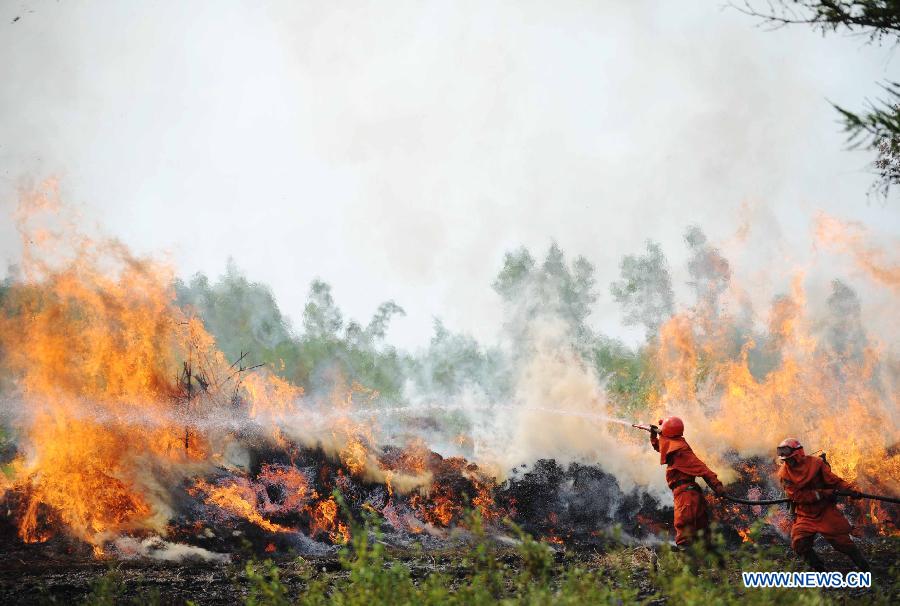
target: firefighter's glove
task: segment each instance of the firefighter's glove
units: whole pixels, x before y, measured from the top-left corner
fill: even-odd
[[[815,491],[819,498],[818,501],[832,502],[836,502],[836,497],[834,489],[819,489]]]

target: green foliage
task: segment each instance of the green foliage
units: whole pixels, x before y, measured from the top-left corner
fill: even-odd
[[[245,600],[246,606],[286,606],[291,604],[288,594],[288,588],[280,581],[280,572],[277,566],[269,559],[261,563],[251,561],[246,564],[245,571],[248,588],[248,594]]]
[[[824,33],[843,32],[866,37],[870,43],[887,42],[894,48],[900,40],[900,3],[894,0],[765,0],[760,10],[754,0],[744,0],[742,11],[776,27],[795,24],[807,24]],[[877,152],[874,164],[878,177],[873,189],[886,196],[891,186],[900,184],[900,82],[888,82],[882,85],[887,97],[876,101],[867,101],[867,110],[858,113],[832,103],[841,116],[850,148],[864,147]]]
[[[333,379],[336,375],[348,381],[357,381],[387,397],[394,398],[398,397],[402,388],[404,376],[402,360],[395,348],[384,344],[385,333],[393,316],[404,314],[402,308],[392,302],[383,303],[365,328],[353,321],[344,325],[342,314],[334,302],[329,285],[319,280],[314,280],[303,315],[304,332],[297,342],[297,356],[295,360],[285,361],[285,365],[294,369],[294,380],[308,388],[313,387],[320,378]]]
[[[522,562],[521,571],[517,579],[517,585],[520,591],[535,584],[548,584],[553,571],[554,561],[553,553],[546,545],[535,540],[516,525],[509,521],[509,525],[517,536],[520,542],[518,552]]]
[[[617,415],[633,418],[640,418],[658,388],[657,378],[653,361],[653,350],[647,346],[632,350],[616,340],[600,337],[596,341],[592,354],[593,363],[598,376],[606,381],[606,390]]]
[[[622,307],[625,325],[642,325],[646,327],[648,340],[654,337],[660,324],[673,314],[674,306],[674,295],[672,289],[670,276],[665,258],[658,244],[648,240],[646,244],[647,255],[626,255],[621,262],[621,280],[611,283],[610,290],[613,297]]]
[[[825,320],[825,332],[827,339],[827,345],[835,362],[839,366],[854,362],[862,364],[864,351],[867,341],[862,319],[861,304],[855,291],[841,280],[833,280],[831,293],[827,300],[828,315]]]
[[[714,534],[709,545],[697,542],[685,552],[677,551],[665,546],[660,550],[652,576],[658,597],[665,597],[667,604],[677,605],[708,604],[739,605],[747,604],[764,606],[771,604],[812,605],[842,603],[848,601],[872,604],[889,604],[895,601],[893,594],[898,578],[896,566],[890,571],[890,578],[873,577],[873,588],[866,590],[843,590],[780,588],[744,588],[741,572],[793,571],[798,569],[796,558],[785,559],[784,547],[759,543],[760,531],[766,525],[760,519],[750,529],[751,542],[743,543],[738,548],[728,547],[720,534]]]
[[[352,541],[339,554],[342,571],[328,572],[301,558],[278,565],[270,560],[248,562],[242,567],[237,588],[248,606],[312,606],[451,605],[492,605],[669,604],[675,606],[702,604],[743,605],[814,605],[856,603],[883,605],[896,604],[896,589],[900,580],[900,565],[896,561],[886,573],[875,573],[871,590],[779,589],[744,588],[740,572],[796,571],[797,560],[785,552],[784,547],[751,542],[727,547],[720,534],[713,534],[709,546],[700,541],[686,551],[677,551],[665,545],[655,550],[645,547],[610,546],[607,551],[589,556],[564,556],[510,524],[515,547],[503,546],[490,538],[476,512],[468,512],[464,524],[470,535],[466,546],[449,552],[444,550],[429,555],[415,550],[397,550],[387,547],[372,515],[362,524],[353,520],[337,494],[345,518],[352,526]],[[127,583],[120,572],[112,570],[94,583],[83,604],[100,605],[161,603],[158,593]],[[759,542],[762,521],[751,528],[750,537]],[[200,587],[189,604],[204,602]]]
[[[214,284],[203,274],[195,276],[188,284],[176,282],[177,302],[194,310],[217,340],[218,345],[230,360],[249,350],[249,363],[267,362],[276,373],[309,391],[321,384],[329,387],[335,379],[356,381],[393,401],[401,400],[404,383],[410,378],[421,393],[455,396],[466,387],[474,387],[493,401],[508,396],[511,386],[511,362],[501,350],[482,347],[474,338],[450,332],[438,319],[430,346],[419,355],[403,355],[384,341],[391,319],[405,312],[393,301],[382,304],[367,325],[345,320],[328,284],[318,279],[312,282],[302,317],[302,332],[296,335],[266,286],[249,281],[231,261],[224,275]],[[537,264],[525,248],[508,254],[493,286],[508,305],[509,328],[520,343],[527,337],[528,324],[540,315],[563,320],[574,345],[589,356],[594,336],[585,322],[596,299],[594,269],[583,257],[568,263],[561,249],[554,243],[541,264]]]
[[[237,359],[241,351],[249,351],[258,359],[269,361],[268,357],[275,348],[284,343],[292,341],[289,327],[268,287],[259,283],[249,281],[237,268],[234,261],[229,261],[224,275],[213,285],[204,274],[196,274],[187,285],[178,280],[175,285],[178,305],[192,309],[199,315],[206,327],[216,338],[219,349],[230,359]]]
[[[118,604],[124,593],[124,584],[120,575],[114,571],[111,571],[92,584],[90,593],[85,599],[83,603],[87,605],[96,606],[114,606]]]
[[[99,578],[91,584],[91,590],[81,603],[87,606],[119,606],[127,604],[146,606],[160,604],[161,600],[157,590],[146,590],[140,587],[134,588],[133,595],[129,596],[123,574],[111,568],[108,573]]]
[[[14,476],[12,465],[8,462],[12,459],[15,452],[15,444],[10,430],[0,424],[0,485],[4,479],[12,479]]]
[[[691,255],[688,261],[688,269],[691,280],[689,284],[694,290],[696,298],[696,306],[701,309],[707,317],[713,317],[717,315],[719,297],[727,288],[731,279],[731,270],[729,262],[723,257],[718,249],[709,244],[704,232],[697,226],[691,226],[686,229],[684,239]]]
[[[877,179],[872,189],[884,197],[888,195],[891,186],[900,184],[900,132],[886,136],[882,136],[876,145],[877,157],[873,164],[877,172]],[[895,119],[900,126],[900,116],[895,104]]]
[[[565,325],[572,345],[579,349],[585,349],[592,339],[592,332],[586,322],[596,301],[594,267],[583,257],[577,257],[569,266],[561,249],[554,242],[548,250],[544,261],[539,267],[528,250],[524,248],[506,254],[503,266],[492,286],[503,299],[507,309],[507,329],[516,343],[520,345],[526,341],[530,324],[535,319],[545,317],[562,321]]]
[[[896,42],[900,37],[900,5],[894,0],[768,0],[764,3],[765,13],[754,7],[756,3],[751,0],[744,0],[744,12],[763,19],[770,24],[777,26],[796,24],[809,24],[823,33],[839,32],[843,31],[868,37],[870,42]]]
[[[304,334],[308,339],[325,342],[335,342],[340,339],[339,332],[343,326],[342,314],[336,306],[332,296],[330,286],[326,283],[317,279],[311,285],[307,303],[303,313],[303,322]]]
[[[508,393],[511,382],[508,365],[504,356],[499,350],[482,347],[474,338],[449,331],[440,320],[436,319],[434,323],[434,334],[427,349],[420,355],[407,357],[407,369],[419,392],[427,394],[435,393],[450,396],[458,395],[466,386],[474,386],[491,399],[499,399]]]
[[[303,334],[296,335],[266,286],[248,280],[231,261],[221,279],[212,285],[206,275],[198,274],[188,284],[178,281],[175,286],[178,304],[194,310],[217,341],[218,346],[229,359],[237,359],[241,352],[250,352],[250,363],[266,362],[277,374],[309,390],[314,389],[318,380],[338,377],[349,382],[354,380],[389,397],[398,397],[403,383],[403,360],[396,350],[384,343],[386,331],[392,318],[405,312],[393,302],[383,303],[365,328],[353,320],[346,323],[331,294],[331,286],[320,280],[313,281],[302,318]]]
[[[867,109],[859,114],[832,103],[841,116],[850,149],[865,148],[876,152],[876,157],[873,163],[876,173],[876,181],[871,189],[886,198],[891,187],[900,184],[900,82],[889,82],[882,85],[886,97],[875,101],[866,100]]]
[[[619,587],[625,576],[609,576],[608,571],[591,570],[578,566],[558,565],[551,549],[512,526],[520,544],[512,555],[518,565],[512,566],[500,560],[497,546],[488,538],[477,514],[468,514],[466,525],[472,535],[472,547],[460,561],[464,578],[435,571],[420,579],[414,579],[406,565],[389,557],[381,536],[370,521],[365,527],[354,527],[352,543],[342,551],[340,558],[344,572],[330,584],[307,576],[305,590],[297,593],[293,600],[288,600],[288,591],[271,562],[248,564],[247,579],[250,586],[245,604],[281,606],[291,603],[307,606],[334,604],[343,606],[414,605],[458,605],[529,604],[533,605],[570,604],[623,604],[636,602],[637,590]]]
[[[837,105],[832,104],[842,117],[849,144],[854,148],[863,146],[875,149],[880,142],[889,141],[895,147],[900,136],[900,82],[889,82],[882,86],[887,97],[877,101],[867,101],[867,110],[863,113],[856,113]],[[897,150],[886,150],[893,153]]]
[[[517,300],[526,294],[525,288],[535,268],[535,261],[527,249],[523,247],[514,251],[505,253],[503,265],[493,285],[494,289],[505,301],[513,301]]]

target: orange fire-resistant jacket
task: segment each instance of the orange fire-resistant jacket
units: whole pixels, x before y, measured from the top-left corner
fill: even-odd
[[[679,545],[690,543],[698,531],[709,527],[709,514],[706,502],[698,486],[694,481],[696,477],[702,477],[709,486],[717,492],[723,491],[723,486],[715,473],[706,466],[694,453],[683,437],[675,438],[657,437],[651,433],[651,446],[660,453],[660,464],[667,465],[666,480],[669,487],[673,490],[674,508],[674,524],[676,532],[675,542]]]
[[[651,444],[655,450],[660,451],[660,465],[668,465],[666,472],[666,481],[671,489],[676,482],[684,480],[692,480],[697,477],[702,477],[709,486],[716,492],[722,491],[723,487],[716,474],[701,460],[694,454],[691,448],[683,437],[673,438],[667,438],[663,436],[656,437],[651,435]]]
[[[794,504],[795,520],[792,529],[792,539],[819,533],[826,536],[845,535],[851,531],[851,525],[829,497],[828,491],[835,489],[851,491],[857,490],[852,484],[844,480],[832,472],[828,464],[817,456],[804,456],[794,468],[784,463],[779,469],[777,475],[787,495]]]

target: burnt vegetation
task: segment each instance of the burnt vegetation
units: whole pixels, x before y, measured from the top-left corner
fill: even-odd
[[[646,327],[646,343],[632,348],[596,332],[587,321],[599,294],[592,266],[582,257],[571,262],[553,245],[541,263],[524,248],[509,254],[493,286],[508,308],[505,332],[513,348],[489,348],[436,322],[431,345],[417,353],[403,352],[385,342],[390,318],[403,310],[388,301],[366,325],[345,321],[326,283],[317,280],[311,287],[300,330],[293,329],[265,286],[248,280],[233,264],[215,284],[203,275],[175,286],[179,306],[202,319],[231,363],[222,380],[193,352],[169,391],[178,410],[188,410],[178,446],[188,454],[203,447],[204,424],[190,416],[202,414],[204,397],[224,402],[243,419],[254,404],[236,386],[257,364],[313,394],[332,389],[335,377],[352,386],[342,405],[409,410],[392,429],[396,444],[377,442],[361,425],[351,424],[341,449],[271,437],[261,419],[229,429],[245,447],[246,460],[169,486],[170,517],[164,541],[152,533],[126,533],[126,539],[105,543],[99,561],[96,545],[64,531],[66,525],[52,506],[39,503],[33,537],[23,543],[18,523],[31,498],[26,483],[5,491],[0,526],[4,564],[0,573],[0,595],[6,602],[167,603],[493,603],[498,600],[528,603],[734,602],[887,603],[897,601],[897,506],[847,502],[844,511],[855,523],[875,571],[875,587],[869,590],[807,591],[742,590],[740,570],[797,570],[787,542],[788,514],[786,506],[748,508],[708,497],[718,520],[713,547],[677,554],[670,549],[672,509],[640,485],[627,487],[600,462],[525,461],[499,478],[476,464],[470,435],[477,422],[456,409],[417,410],[407,391],[449,401],[475,389],[489,405],[513,398],[516,368],[531,346],[528,326],[547,316],[561,322],[566,343],[603,383],[612,414],[644,419],[667,386],[660,360],[666,328],[677,324],[670,270],[660,248],[651,241],[642,254],[624,257],[620,278],[609,287],[627,323]],[[777,319],[798,312],[790,297],[776,299],[771,334],[763,333],[728,310],[722,299],[732,276],[729,263],[696,226],[687,230],[689,288],[695,297],[685,316],[695,318],[690,338],[719,345],[698,348],[690,389],[706,391],[724,359],[742,360],[753,338],[751,372],[760,383],[781,367],[783,339]],[[868,343],[857,295],[846,283],[834,281],[816,355],[836,382],[849,382],[865,363]],[[728,452],[724,461],[737,475],[728,490],[755,500],[779,496],[772,459]],[[20,442],[12,422],[3,431],[0,449],[6,477],[14,478]],[[5,319],[16,321],[25,286],[10,278],[0,291]],[[457,454],[442,456],[416,435],[439,441],[456,436]],[[428,477],[428,484],[398,488],[402,477]],[[14,393],[14,372],[3,374],[6,393]],[[848,563],[828,553],[828,564],[843,571]],[[117,502],[131,515],[146,503]],[[897,457],[896,444],[884,456]]]
[[[570,258],[554,243],[542,256],[522,247],[507,254],[492,285],[505,311],[501,344],[485,344],[436,320],[428,347],[410,353],[390,344],[389,325],[405,311],[394,301],[385,301],[366,323],[346,318],[324,280],[314,280],[295,326],[266,285],[251,281],[232,261],[217,281],[201,274],[177,281],[115,245],[121,276],[109,275],[97,246],[76,246],[78,258],[65,268],[39,268],[43,279],[27,279],[13,269],[0,290],[0,603],[116,604],[576,604],[899,603],[899,506],[872,501],[848,501],[840,504],[874,569],[872,589],[744,590],[740,572],[803,569],[789,549],[790,512],[785,505],[747,507],[705,495],[717,520],[711,538],[684,552],[671,549],[672,509],[665,494],[633,478],[625,468],[644,436],[605,426],[607,415],[646,422],[668,406],[684,406],[715,439],[702,444],[729,478],[728,491],[752,501],[781,497],[769,451],[787,428],[802,427],[852,480],[873,493],[895,490],[900,453],[895,426],[900,364],[864,327],[860,297],[849,284],[836,278],[822,299],[819,317],[807,318],[803,288],[779,294],[765,311],[728,298],[734,284],[732,266],[698,226],[685,230],[689,302],[678,305],[670,266],[660,245],[650,240],[622,259],[619,276],[605,290],[587,258]],[[865,43],[895,46],[900,39],[900,3],[886,0],[794,0],[732,4],[766,27],[810,26],[821,33],[858,35]],[[855,111],[836,104],[850,146],[875,152],[876,192],[886,195],[900,180],[900,83],[884,82],[882,97]],[[603,415],[561,408],[546,399],[530,406],[544,424],[520,434],[484,435],[486,426],[513,425],[524,379],[534,379],[533,362],[552,358],[575,370]],[[601,436],[606,450],[556,443],[558,457],[535,455],[502,470],[481,462],[482,448],[510,449],[559,425],[568,413]],[[591,314],[606,295],[620,306],[623,325],[643,328],[645,341],[633,346],[600,333]],[[822,553],[830,569],[848,571],[850,563],[826,547]],[[537,342],[552,334],[549,357]]]

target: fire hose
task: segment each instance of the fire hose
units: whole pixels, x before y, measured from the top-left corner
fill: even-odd
[[[900,503],[900,498],[897,498],[885,495],[880,495],[858,492],[835,490],[834,495],[843,496],[859,499],[872,499],[892,503]],[[725,494],[721,494],[723,498],[736,503],[748,505],[772,505],[790,502],[790,499],[786,498],[763,500],[758,500],[744,499]]]
[[[721,497],[736,503],[748,505],[771,505],[787,503],[791,500],[787,498],[760,500],[744,499],[725,494],[720,494]]]
[[[854,491],[834,490],[833,494],[858,499],[871,499],[891,503],[900,503],[900,498],[897,498],[885,495],[879,495]],[[735,503],[754,506],[783,504],[790,502],[790,498],[785,498],[758,500],[745,499],[725,494],[719,495],[725,499]],[[632,427],[650,432],[652,436],[658,434],[660,430],[658,426],[650,424],[632,424]]]
[[[892,503],[900,503],[900,498],[897,498],[885,495],[880,495],[858,492],[851,492],[838,490],[834,493],[840,496],[847,496],[859,499],[872,499]]]

